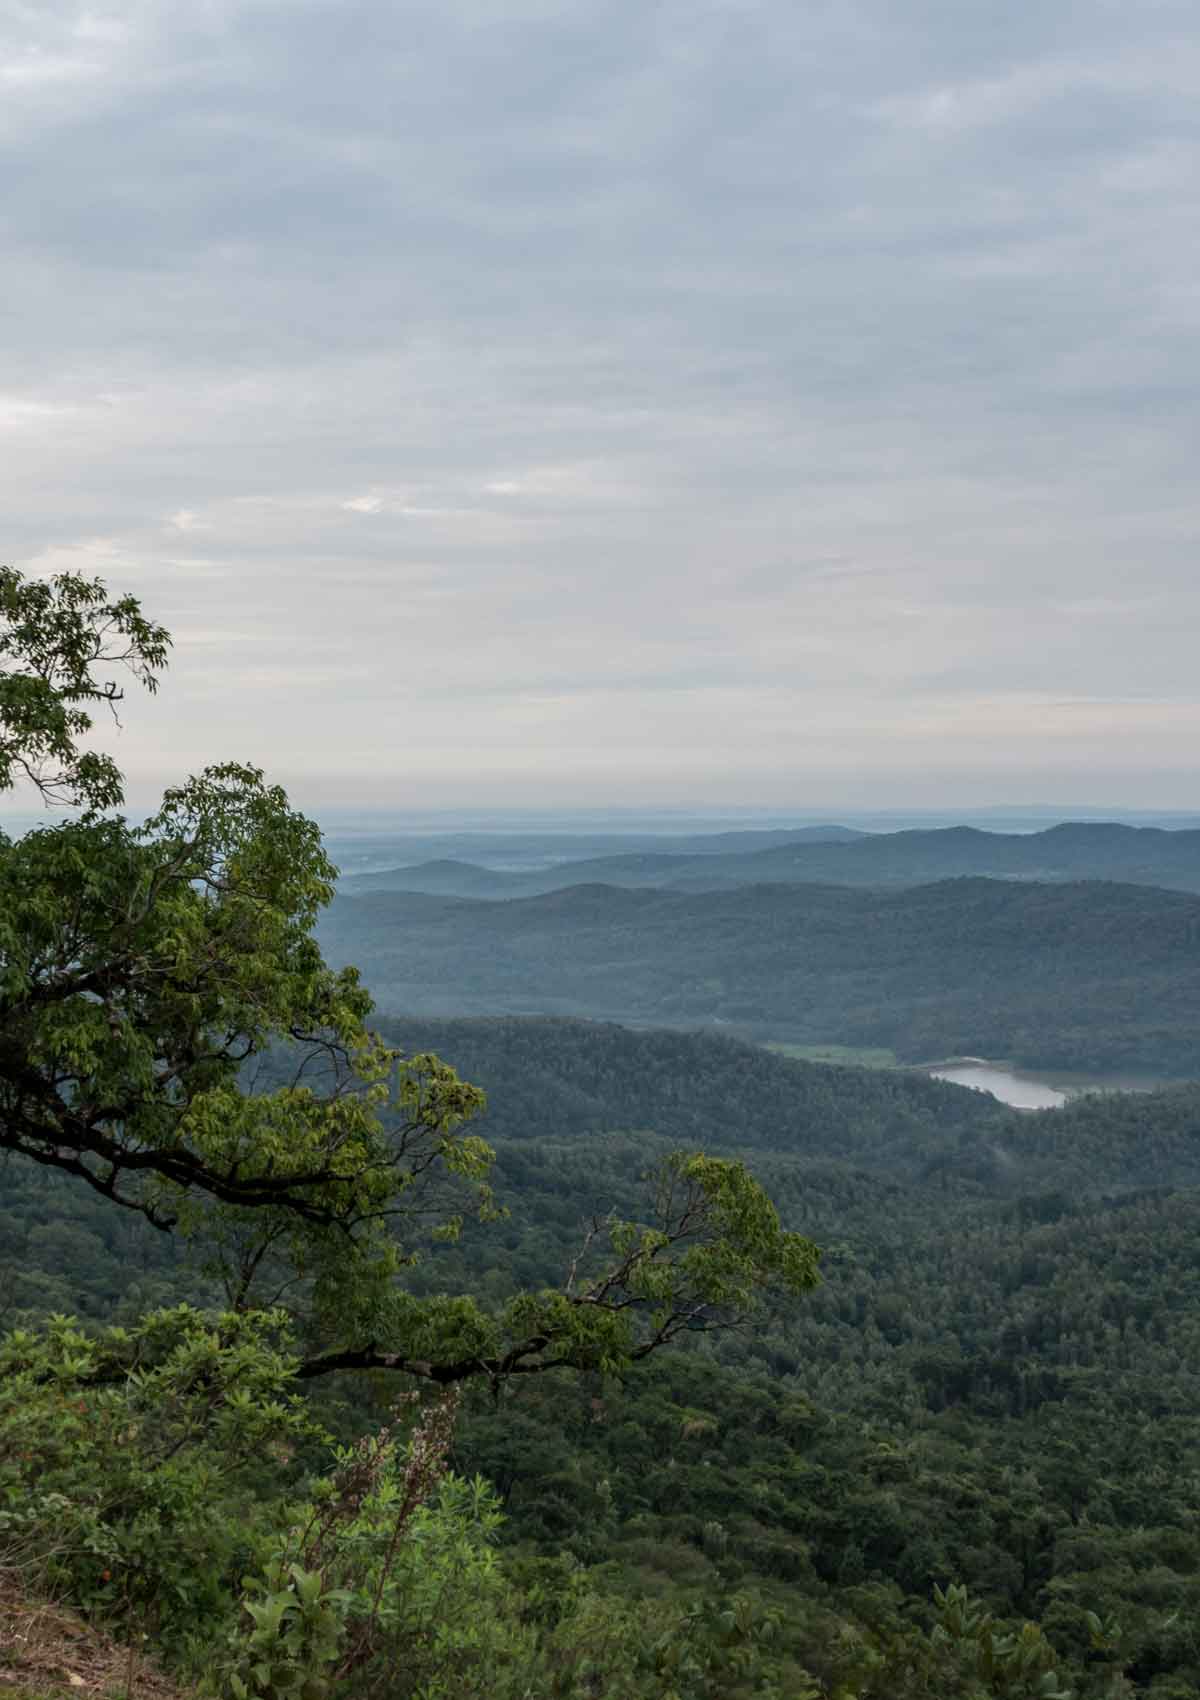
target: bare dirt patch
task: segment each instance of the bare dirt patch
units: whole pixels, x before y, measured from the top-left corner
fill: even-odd
[[[0,1572],[0,1700],[10,1696],[33,1700],[121,1696],[133,1700],[190,1700],[188,1692],[166,1678],[142,1652],[120,1644],[104,1633],[87,1625],[75,1613],[54,1603],[30,1596],[13,1573]]]

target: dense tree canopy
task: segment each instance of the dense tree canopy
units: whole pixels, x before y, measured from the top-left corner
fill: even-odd
[[[130,598],[112,599],[101,583],[69,575],[33,582],[6,568],[0,583],[0,790],[27,779],[46,797],[78,804],[79,816],[0,843],[0,1148],[70,1175],[113,1202],[200,1244],[234,1311],[282,1305],[304,1325],[303,1377],[348,1367],[391,1367],[440,1381],[523,1373],[561,1363],[610,1367],[649,1353],[684,1330],[713,1329],[742,1318],[770,1293],[800,1293],[815,1284],[816,1249],[781,1228],[772,1205],[738,1160],[677,1151],[658,1167],[646,1221],[595,1220],[560,1288],[519,1294],[497,1315],[461,1295],[414,1298],[397,1281],[415,1224],[433,1220],[452,1235],[468,1210],[487,1217],[490,1147],[464,1128],[483,1096],[431,1053],[401,1057],[368,1028],[371,1001],[354,968],[329,969],[312,934],[336,878],[316,828],[253,765],[219,764],[167,791],[160,808],[140,826],[118,814],[122,779],[112,759],[83,746],[94,707],[119,702],[122,668],[152,691],[165,665],[170,638]],[[271,1090],[255,1074],[270,1057]]]
[[[897,1072],[799,1064],[723,1039],[559,1021],[384,1022],[384,1036],[407,1052],[431,1048],[487,1090],[490,1108],[478,1124],[498,1152],[491,1183],[511,1214],[493,1230],[435,1246],[403,1279],[410,1293],[474,1293],[491,1308],[556,1278],[578,1248],[578,1222],[602,1199],[635,1214],[641,1171],[683,1137],[750,1163],[789,1223],[828,1245],[826,1283],[764,1330],[696,1337],[631,1372],[514,1376],[497,1401],[485,1385],[464,1391],[450,1457],[454,1471],[488,1478],[504,1503],[498,1562],[521,1592],[521,1616],[562,1609],[576,1584],[628,1604],[631,1647],[640,1659],[718,1625],[736,1597],[753,1605],[740,1653],[799,1662],[812,1679],[781,1691],[846,1700],[1044,1695],[1047,1658],[1076,1700],[1191,1700],[1200,1690],[1200,1557],[1193,1439],[1200,1395],[1196,1325],[1200,1088],[1083,1097],[1066,1109],[1022,1115],[963,1089]],[[170,1236],[59,1174],[14,1160],[0,1179],[0,1313],[23,1331],[7,1348],[18,1375],[0,1383],[0,1467],[12,1412],[11,1503],[30,1501],[28,1453],[39,1462],[38,1492],[67,1492],[112,1540],[209,1458],[182,1448],[168,1471],[98,1461],[84,1495],[77,1440],[111,1420],[111,1433],[145,1427],[157,1458],[212,1399],[214,1372],[267,1392],[273,1408],[227,1413],[188,1537],[220,1544],[259,1507],[230,1424],[256,1448],[306,1446],[288,1433],[303,1412],[322,1415],[349,1442],[389,1422],[395,1379],[376,1376],[312,1380],[294,1409],[271,1390],[293,1385],[262,1313],[217,1329],[175,1320],[179,1301],[207,1296]],[[1015,1650],[1036,1621],[1057,1650],[1038,1640],[1035,1675],[957,1679],[931,1645],[952,1579],[967,1586]],[[127,1554],[101,1587],[94,1540],[77,1569],[106,1609],[199,1568],[164,1536]],[[549,1679],[528,1684],[533,1694],[764,1697],[773,1692],[759,1673],[683,1687],[664,1673],[642,1689],[626,1670],[556,1689]],[[28,1338],[49,1311],[79,1311],[84,1328]],[[168,1383],[185,1396],[164,1432],[155,1399]],[[138,1368],[128,1394],[96,1374],[121,1362]],[[71,1447],[55,1445],[54,1412],[72,1423]],[[452,1695],[471,1694],[456,1651]],[[191,1627],[198,1602],[190,1591],[177,1617]],[[504,1692],[489,1666],[482,1692]]]

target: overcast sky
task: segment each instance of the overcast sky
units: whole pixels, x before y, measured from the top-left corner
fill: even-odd
[[[1197,338],[1200,320],[1200,18],[1193,0],[393,0],[130,0],[115,6],[0,0],[3,265],[0,472],[5,488],[0,557],[37,573],[75,567],[134,591],[176,635],[171,673],[158,700],[131,704],[117,749],[140,794],[211,759],[256,759],[309,806],[756,804],[787,808],[1049,801],[1195,808],[1200,733]]]

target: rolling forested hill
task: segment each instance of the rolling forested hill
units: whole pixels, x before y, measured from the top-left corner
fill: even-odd
[[[373,889],[411,890],[434,894],[502,898],[536,895],[582,883],[601,883],[633,888],[715,889],[746,884],[813,882],[862,886],[910,885],[971,876],[1040,881],[1108,880],[1200,892],[1200,831],[1133,827],[1115,823],[1064,823],[1039,832],[1018,835],[964,827],[833,837],[833,829],[813,829],[811,836],[774,834],[771,844],[732,842],[734,835],[716,835],[699,855],[695,845],[651,843],[622,852],[519,872],[475,864],[461,852],[383,871],[346,877],[342,886],[347,895]]]
[[[892,892],[809,886],[758,886],[711,892],[633,891],[592,885],[510,902],[481,902],[384,891],[337,899],[321,924],[322,943],[331,960],[358,963],[384,1012],[435,1015],[470,1013],[558,1013],[681,1027],[721,1027],[762,1040],[888,1047],[910,1061],[962,1054],[1002,1057],[1034,1066],[1147,1072],[1186,1077],[1200,1072],[1200,899],[1181,893],[1099,882],[1044,885],[970,878]]]
[[[1068,1189],[1078,1196],[1164,1186],[1200,1186],[1200,1082],[1148,1093],[1085,1093],[1051,1114],[1012,1110],[991,1096],[916,1073],[814,1063],[774,1055],[733,1038],[565,1019],[481,1018],[450,1020],[385,1020],[379,1026],[387,1042],[408,1054],[431,1049],[488,1093],[488,1108],[474,1125],[497,1146],[552,1139],[587,1146],[590,1137],[618,1129],[646,1129],[669,1143],[740,1152],[760,1164],[780,1160],[840,1164],[909,1184],[937,1183],[949,1174],[996,1196]]]
[[[487,1093],[488,1109],[471,1124],[499,1151],[498,1190],[523,1229],[503,1234],[537,1281],[551,1280],[582,1219],[598,1210],[637,1211],[642,1173],[661,1151],[682,1146],[742,1155],[767,1182],[791,1225],[821,1236],[844,1236],[853,1218],[874,1234],[882,1200],[927,1200],[935,1215],[951,1199],[983,1203],[1033,1197],[1107,1199],[1152,1188],[1200,1187],[1200,1083],[1152,1093],[1107,1093],[1082,1096],[1058,1111],[1032,1113],[1011,1110],[989,1095],[905,1071],[832,1066],[784,1058],[727,1037],[555,1018],[482,1018],[381,1021],[383,1038],[408,1055],[432,1049]],[[0,1216],[0,1285],[8,1312],[70,1304],[103,1315],[123,1296],[144,1307],[190,1276],[177,1242],[70,1182],[12,1157],[5,1161]],[[279,1053],[257,1078],[264,1089],[285,1078],[287,1061]],[[438,1249],[439,1269],[462,1253]]]

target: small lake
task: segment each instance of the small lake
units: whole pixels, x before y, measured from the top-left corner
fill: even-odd
[[[972,1060],[965,1060],[933,1068],[929,1071],[933,1078],[991,1093],[1002,1102],[1021,1109],[1058,1108],[1067,1101],[1067,1092],[1031,1076],[1020,1074],[1001,1065]]]
[[[976,1058],[961,1058],[934,1066],[928,1070],[932,1077],[991,1093],[1002,1102],[1020,1109],[1038,1109],[1059,1107],[1073,1097],[1087,1091],[1149,1091],[1165,1083],[1153,1079],[1118,1075],[1094,1076],[1070,1073],[1056,1074],[1052,1080],[1019,1071],[1002,1064]]]

